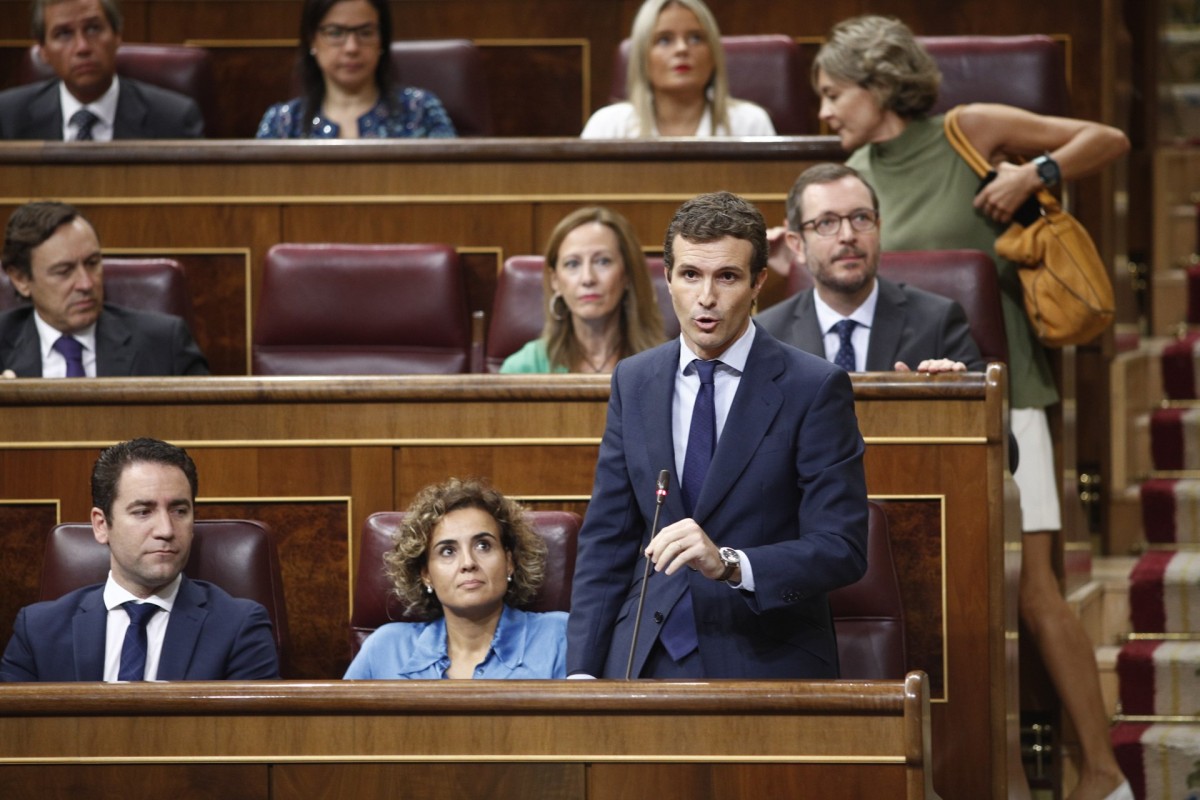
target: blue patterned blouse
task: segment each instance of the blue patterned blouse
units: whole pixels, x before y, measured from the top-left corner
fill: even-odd
[[[440,100],[433,93],[418,88],[406,87],[395,91],[392,104],[385,103],[382,97],[371,110],[358,118],[359,137],[364,138],[448,138],[456,136],[455,128]],[[311,138],[338,138],[340,127],[318,115],[312,121],[311,127],[300,115],[304,100],[299,97],[271,106],[264,115],[257,130],[256,138],[265,139],[305,138],[307,133]]]

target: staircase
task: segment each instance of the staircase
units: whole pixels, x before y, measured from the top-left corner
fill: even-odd
[[[1200,333],[1190,333],[1161,348],[1160,362],[1165,403],[1149,414],[1150,477],[1139,488],[1145,547],[1129,574],[1129,637],[1117,653],[1116,664],[1120,710],[1111,735],[1117,757],[1139,800],[1200,800],[1200,398]],[[1189,327],[1200,324],[1200,268],[1193,267],[1187,274]]]

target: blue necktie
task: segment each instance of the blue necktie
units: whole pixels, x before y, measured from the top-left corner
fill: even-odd
[[[150,618],[159,610],[159,606],[152,603],[137,603],[130,601],[123,606],[131,619],[126,630],[121,652],[118,680],[125,681],[144,681],[147,653],[148,648],[146,626]]]
[[[716,442],[716,429],[714,395],[714,372],[719,360],[705,361],[697,359],[692,362],[700,378],[700,387],[694,404],[682,478],[682,494],[686,513],[692,515],[711,462]],[[670,657],[677,663],[698,647],[693,605],[690,589],[686,587],[660,629],[660,640]]]
[[[834,325],[833,330],[840,336],[840,347],[834,359],[834,363],[848,372],[856,372],[856,353],[851,339],[852,333],[858,324],[854,319],[844,319]]]
[[[64,357],[66,364],[66,377],[85,377],[85,372],[83,367],[82,358],[83,347],[81,343],[70,335],[62,335],[51,347]]]
[[[93,141],[92,127],[100,120],[94,113],[85,108],[81,108],[73,114],[70,120],[70,124],[77,127],[77,131],[74,141]]]

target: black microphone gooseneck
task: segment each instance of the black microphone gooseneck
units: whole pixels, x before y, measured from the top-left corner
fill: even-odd
[[[645,555],[645,561],[643,579],[639,595],[630,650],[625,677],[626,681],[630,679],[643,611],[647,585],[650,575],[650,558]],[[658,475],[656,487],[656,506],[651,528],[651,541],[657,533],[659,517],[663,503],[668,493],[669,471],[663,468]]]

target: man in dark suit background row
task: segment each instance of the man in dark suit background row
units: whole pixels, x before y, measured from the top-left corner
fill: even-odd
[[[102,256],[98,236],[88,221],[71,205],[49,201],[29,203],[14,211],[6,226],[2,262],[15,291],[30,303],[0,314],[0,368],[10,377],[83,377],[209,375],[208,364],[182,318],[171,315],[129,309],[104,302]]]
[[[34,0],[31,31],[43,58],[59,77],[0,92],[0,139],[85,140],[196,138],[204,135],[204,121],[196,103],[183,95],[128,78],[116,77],[117,51],[121,43],[122,17],[116,0]]]
[[[234,598],[213,584],[188,578],[182,572],[190,556],[198,480],[195,464],[185,450],[157,439],[140,439],[120,443],[102,451],[93,469],[91,519],[94,537],[110,549],[110,572],[106,582],[73,591],[58,599],[29,606],[19,611],[11,639],[0,662],[0,681],[237,680],[278,678],[278,659],[268,612],[255,601]]]
[[[812,166],[798,177],[788,195],[786,245],[796,262],[810,272],[814,286],[758,314],[756,321],[776,338],[834,362],[842,355],[851,371],[918,370],[924,372],[981,371],[987,366],[970,334],[966,314],[958,302],[908,285],[898,284],[877,276],[881,249],[881,219],[874,189],[853,169],[843,164],[827,163]],[[850,349],[843,352],[841,328],[846,327],[848,319]]]

